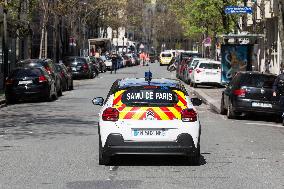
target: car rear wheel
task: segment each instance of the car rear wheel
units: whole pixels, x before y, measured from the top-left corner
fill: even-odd
[[[99,138],[99,165],[109,165],[111,160],[110,156],[105,155],[103,152],[103,150],[100,137]]]
[[[62,84],[57,92],[57,96],[62,96],[63,95],[62,90]]]
[[[73,90],[74,89],[73,84],[73,80],[71,80],[71,85],[69,86],[69,90]]]
[[[224,103],[224,96],[222,95],[220,109],[220,114],[222,115],[226,115],[226,111]]]
[[[51,91],[47,94],[46,100],[47,102],[51,102],[53,99],[53,95]],[[55,94],[56,94],[56,93],[55,92]]]
[[[282,124],[284,127],[284,118],[282,118]]]
[[[236,116],[236,114],[233,109],[232,104],[230,101],[227,107],[227,118],[230,119],[234,119]]]
[[[17,100],[15,97],[7,95],[6,98],[6,104],[14,104],[18,101]]]
[[[190,156],[188,159],[189,159],[189,163],[193,165],[198,165],[196,166],[200,165],[200,156],[201,158],[200,151],[200,143],[198,143],[195,155],[194,156]]]

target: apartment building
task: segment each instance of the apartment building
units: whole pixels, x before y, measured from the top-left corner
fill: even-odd
[[[281,34],[283,37],[283,31],[281,31],[279,26],[280,20],[279,7],[283,0],[248,0],[246,5],[253,8],[253,14],[249,15],[250,14],[246,15],[247,21],[246,19],[247,28],[241,28],[251,33],[262,34],[264,35],[264,37],[256,41],[255,49],[255,53],[257,58],[258,68],[259,71],[268,72],[276,74],[280,73],[281,68],[284,68],[282,54],[283,47],[281,44]]]

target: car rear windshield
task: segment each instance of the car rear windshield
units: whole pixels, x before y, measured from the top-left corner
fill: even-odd
[[[276,78],[277,77],[273,75],[269,75],[253,74],[246,74],[241,80],[241,85],[244,86],[250,87],[265,88],[272,88],[273,86],[273,84]]]
[[[220,69],[221,65],[220,67],[220,64],[210,63],[200,63],[199,68],[208,69]]]
[[[75,58],[71,57],[73,58],[69,58],[65,60],[65,63],[67,63],[67,65],[71,65],[69,64],[74,65],[87,63],[85,59],[83,58]]]
[[[162,53],[162,55],[160,56],[165,57],[171,57],[173,55],[166,53]]]
[[[155,89],[139,88],[141,89],[136,88],[138,89],[130,89],[124,92],[122,96],[122,103],[123,103],[129,106],[174,106],[178,101],[178,97],[176,93],[170,89],[157,88]]]
[[[42,72],[40,69],[16,69],[18,70],[14,70],[11,75],[10,77],[12,78],[16,78],[31,77],[38,77],[44,74]]]

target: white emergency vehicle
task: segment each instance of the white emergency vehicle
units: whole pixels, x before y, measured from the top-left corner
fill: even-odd
[[[190,98],[184,86],[178,80],[166,79],[152,79],[152,72],[145,72],[145,78],[128,78],[115,81],[112,86],[105,100],[101,96],[93,99],[93,104],[103,106],[99,115],[99,164],[109,164],[112,156],[122,154],[139,154],[162,155],[179,155],[186,156],[194,163],[198,163],[200,158],[200,140],[201,128],[197,112],[194,105],[198,106],[202,103],[200,99],[194,98]]]

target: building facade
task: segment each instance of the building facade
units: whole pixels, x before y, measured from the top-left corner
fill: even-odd
[[[275,74],[279,74],[284,65],[283,64],[282,52],[283,48],[281,44],[281,34],[283,37],[283,31],[280,30],[279,23],[279,19],[284,16],[279,14],[279,7],[283,0],[247,0],[247,5],[253,8],[253,15],[246,15],[246,24],[247,24],[246,28],[242,28],[242,30],[245,30],[251,33],[259,34],[263,34],[264,38],[257,39],[254,49],[254,54],[255,52],[257,58],[258,70],[262,72],[266,72]]]

